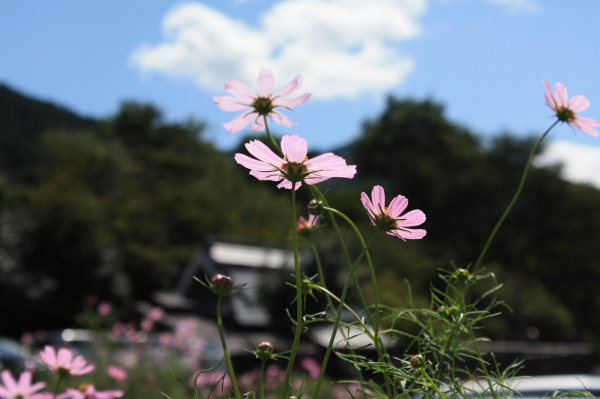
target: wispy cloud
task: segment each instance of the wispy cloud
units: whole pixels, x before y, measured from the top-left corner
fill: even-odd
[[[359,0],[283,0],[264,13],[257,27],[250,26],[246,22],[234,19],[200,3],[186,3],[175,7],[163,18],[164,39],[161,43],[141,46],[132,54],[132,62],[144,72],[158,72],[177,78],[191,78],[204,88],[221,89],[224,81],[234,79],[249,81],[256,79],[259,69],[265,67],[272,69],[283,82],[301,72],[306,77],[305,86],[318,98],[326,99],[338,97],[352,98],[371,92],[383,92],[401,84],[415,67],[413,58],[399,50],[400,43],[420,36],[422,29],[420,20],[427,10],[427,0],[381,0],[374,2]]]
[[[600,147],[595,147],[564,141],[553,141],[548,144],[546,149],[536,161],[536,165],[549,165],[562,164],[562,177],[573,182],[587,183],[600,188]]]
[[[536,13],[540,11],[541,7],[539,3],[533,0],[486,0],[490,2],[496,3],[506,8],[509,12],[516,13]]]

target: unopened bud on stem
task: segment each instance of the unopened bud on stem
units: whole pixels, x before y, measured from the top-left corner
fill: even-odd
[[[318,216],[322,214],[324,210],[324,206],[323,202],[319,200],[314,199],[309,202],[307,206],[307,210],[309,214]]]
[[[234,285],[233,280],[231,277],[221,274],[215,274],[211,280],[212,288],[214,292],[220,295],[226,295],[230,293],[233,289]]]

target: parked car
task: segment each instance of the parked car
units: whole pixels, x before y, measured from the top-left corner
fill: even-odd
[[[600,376],[594,375],[582,375],[575,374],[571,375],[554,375],[527,377],[518,377],[505,381],[507,396],[512,396],[522,398],[548,398],[555,397],[558,392],[568,397],[573,397],[567,393],[579,392],[590,394],[596,397],[600,397]],[[470,381],[463,387],[473,392],[473,396],[479,396],[480,394],[487,397],[486,393],[489,392],[489,386],[485,383],[478,381]],[[496,390],[504,391],[504,388],[496,387]]]
[[[26,348],[17,341],[6,337],[0,337],[0,370],[6,369],[15,370],[22,370],[27,366],[28,354]]]

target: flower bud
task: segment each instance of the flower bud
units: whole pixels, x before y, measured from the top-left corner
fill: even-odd
[[[423,366],[425,362],[425,360],[423,356],[419,354],[415,354],[417,355],[412,356],[410,360],[411,366],[414,368],[419,368]]]
[[[461,267],[454,272],[454,276],[457,278],[461,279],[466,280],[470,279],[472,275],[470,271]]]
[[[211,282],[211,287],[216,294],[221,295],[226,295],[230,293],[233,289],[234,285],[233,280],[231,277],[221,274],[217,274],[212,277]]]
[[[254,353],[261,361],[265,361],[271,359],[272,354],[273,350],[273,345],[269,342],[264,341],[258,344]]]
[[[257,350],[260,352],[270,353],[273,351],[273,347],[271,343],[264,341],[266,342],[262,342],[257,345]]]
[[[317,216],[322,214],[324,210],[324,206],[323,202],[319,200],[314,199],[309,202],[307,206],[307,210],[309,214]]]

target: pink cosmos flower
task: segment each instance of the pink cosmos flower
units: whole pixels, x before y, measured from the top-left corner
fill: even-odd
[[[253,158],[238,152],[234,157],[237,162],[250,170],[249,174],[261,180],[279,181],[278,188],[291,189],[294,181],[296,190],[301,186],[301,182],[308,184],[316,184],[327,180],[333,177],[352,178],[356,172],[356,165],[347,165],[345,159],[332,153],[326,153],[308,160],[307,155],[307,144],[306,140],[296,135],[286,136],[281,139],[281,147],[284,158],[279,157],[267,146],[259,140],[252,140],[244,145]]]
[[[558,119],[580,130],[593,136],[600,136],[600,132],[594,128],[600,127],[600,122],[590,118],[578,115],[578,113],[587,109],[590,104],[589,100],[584,96],[578,95],[569,100],[567,88],[561,83],[556,83],[556,91],[554,91],[550,83],[546,79],[544,82],[546,89],[545,97],[547,105],[555,112]]]
[[[0,398],[5,399],[50,399],[53,394],[44,393],[37,392],[41,390],[45,387],[45,383],[39,382],[32,385],[32,373],[29,371],[25,371],[20,374],[18,382],[17,382],[9,370],[4,370],[1,374],[3,385],[0,385]]]
[[[97,309],[98,314],[104,317],[105,317],[109,316],[112,312],[112,307],[111,303],[106,301],[103,301],[98,304]]]
[[[107,374],[111,377],[118,381],[123,381],[127,380],[128,376],[128,372],[124,369],[120,367],[114,365],[110,365],[107,370]]]
[[[113,399],[122,397],[125,393],[121,390],[117,390],[97,391],[94,385],[90,384],[82,384],[78,389],[68,388],[64,393],[57,395],[57,399],[64,399],[68,398],[73,399]]]
[[[225,83],[225,89],[235,97],[227,96],[214,97],[214,101],[218,107],[226,111],[246,111],[223,125],[228,132],[233,133],[238,132],[252,122],[252,132],[266,131],[264,117],[269,116],[277,123],[288,127],[295,125],[288,117],[280,113],[276,108],[284,108],[291,109],[303,104],[310,98],[312,94],[308,93],[292,99],[283,99],[300,88],[303,79],[300,74],[293,80],[273,94],[274,78],[272,72],[266,69],[262,69],[257,80],[258,93],[253,92],[249,87],[238,81],[232,81]]]
[[[64,348],[59,349],[58,352],[51,346],[47,345],[39,354],[42,361],[47,365],[49,369],[58,374],[79,376],[87,374],[91,372],[95,369],[95,365],[88,365],[86,360],[82,355],[75,356],[71,350]]]
[[[314,359],[309,357],[306,357],[301,360],[301,367],[307,371],[310,379],[317,379],[319,376],[321,371],[321,367],[319,363]]]
[[[372,190],[371,199],[364,191],[361,195],[361,201],[366,210],[373,225],[378,227],[383,230],[389,235],[395,236],[404,240],[409,239],[422,239],[426,234],[426,230],[420,229],[413,229],[409,227],[417,226],[425,222],[426,218],[425,214],[420,210],[413,210],[402,215],[408,204],[408,199],[400,194],[391,200],[389,207],[385,207],[385,194],[384,189],[380,186],[375,186]]]
[[[304,216],[299,217],[298,222],[297,220],[296,230],[300,233],[308,233],[315,229],[319,219],[319,217],[315,215],[310,214],[308,220],[303,217]]]

